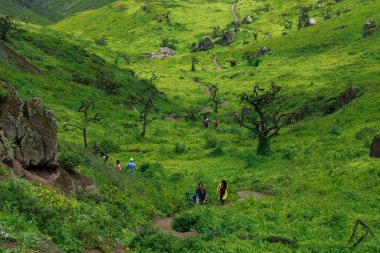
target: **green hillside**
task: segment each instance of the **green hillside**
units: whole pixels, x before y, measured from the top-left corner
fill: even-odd
[[[110,3],[114,0],[99,0],[95,1],[81,0],[77,1],[71,0],[67,1],[59,0],[13,0],[3,0],[0,4],[0,13],[6,15],[10,15],[18,19],[28,23],[35,23],[43,25],[49,24],[60,20],[75,13],[98,8]]]
[[[24,10],[33,17],[30,22],[49,26],[20,23],[22,30],[12,32],[7,47],[15,53],[12,58],[6,48],[0,49],[0,80],[13,85],[23,98],[40,97],[46,107],[53,109],[57,119],[60,156],[74,162],[78,171],[95,179],[98,189],[94,192],[79,192],[73,196],[64,196],[54,190],[14,177],[6,168],[0,171],[0,235],[0,251],[12,252],[12,247],[21,252],[317,252],[380,252],[378,236],[380,229],[380,172],[378,159],[369,157],[371,142],[380,131],[379,103],[380,99],[380,5],[379,1],[347,0],[339,1],[241,0],[236,3],[237,24],[231,11],[233,0],[145,1],[124,0],[120,1],[97,1],[95,6],[86,1],[64,5],[49,1],[35,3],[34,8],[50,10],[48,16],[40,11]],[[271,140],[270,155],[259,155],[253,133],[236,123],[235,117],[242,107],[237,96],[250,92],[256,84],[268,90],[272,82],[280,85],[279,102],[287,120],[279,135]],[[65,130],[64,124],[81,124],[82,118],[76,110],[82,101],[95,101],[95,111],[103,115],[102,121],[90,124],[88,132],[90,149],[84,149],[81,132]],[[155,93],[154,102],[159,110],[151,110],[145,138],[141,136],[141,124],[137,104],[131,105],[131,99],[145,89]],[[212,50],[194,52],[195,45],[205,36],[212,36],[214,41],[222,41],[222,30],[234,31],[236,39],[228,45],[216,44]],[[172,225],[179,232],[190,230],[197,233],[195,237],[174,237],[155,227],[156,221],[169,216],[174,218]],[[209,194],[208,204],[202,206],[192,205],[191,198],[198,182],[203,182]],[[214,112],[205,85],[217,84],[223,94],[218,113]],[[142,53],[159,52],[164,38],[175,51],[175,56],[149,59]],[[113,167],[115,161],[120,159],[123,169],[131,156],[137,162],[138,170],[135,174],[117,173]],[[223,178],[228,182],[227,205],[221,206],[215,194],[216,187]],[[363,221],[375,236],[368,232],[364,239],[355,244],[367,230],[361,226],[352,243],[348,242],[357,219]],[[111,155],[106,163],[90,152],[95,144]],[[363,26],[369,20],[374,20],[378,26],[369,37],[363,35]],[[16,5],[11,1],[0,3],[0,13],[11,14]],[[302,24],[312,18],[317,24],[298,28],[299,17],[306,16]],[[259,198],[241,199],[241,191],[253,191]],[[201,126],[204,116],[210,118],[210,128]],[[191,72],[191,59],[195,56],[199,61]],[[240,23],[247,15],[254,21],[248,24]],[[214,129],[212,122],[217,117],[219,121],[218,129]],[[185,118],[195,111],[196,120]],[[261,56],[256,54],[265,47],[268,51]],[[236,67],[231,66],[230,61],[236,61]]]

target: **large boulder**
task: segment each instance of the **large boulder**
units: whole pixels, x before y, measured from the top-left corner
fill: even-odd
[[[370,152],[370,157],[380,158],[380,135],[376,136],[375,136],[372,142]]]
[[[244,18],[242,22],[244,24],[249,24],[253,22],[252,18],[249,16],[248,16]]]
[[[231,31],[226,31],[223,33],[223,37],[220,42],[221,45],[228,45],[234,41],[235,39],[235,33]]]
[[[205,51],[213,49],[215,47],[215,43],[210,36],[204,36],[201,41],[197,44],[194,50],[195,51]]]
[[[15,89],[11,86],[3,82],[0,82],[0,91],[2,91],[0,98],[0,163],[5,165],[11,169],[16,176],[51,187],[60,189],[63,193],[75,195],[77,190],[81,189],[85,191],[96,188],[95,181],[91,178],[76,172],[68,172],[61,168],[56,161],[57,155],[57,129],[55,116],[51,110],[44,109],[39,99],[29,99],[24,102],[18,95]]]
[[[24,103],[19,97],[15,89],[11,86],[4,83],[0,83],[1,86],[6,90],[8,95],[0,101],[0,131],[2,131],[3,139],[5,138],[8,146],[12,146],[12,152],[8,156],[17,159],[25,169],[31,166],[47,166],[51,163],[55,162],[57,147],[57,128],[54,114],[50,111],[43,108],[40,99],[29,99]]]

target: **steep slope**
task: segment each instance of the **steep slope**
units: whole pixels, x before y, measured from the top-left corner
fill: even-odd
[[[49,0],[45,1],[37,0],[3,0],[0,4],[0,13],[4,15],[9,15],[24,22],[39,24],[44,25],[56,22],[60,20],[77,12],[98,8],[110,3],[114,0],[100,0],[94,1],[82,0],[76,1],[72,0],[68,1],[58,0]]]

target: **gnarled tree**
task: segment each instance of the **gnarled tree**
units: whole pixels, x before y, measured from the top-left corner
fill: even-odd
[[[17,30],[18,26],[16,22],[14,21],[12,17],[8,16],[2,16],[4,17],[0,17],[0,26],[1,40],[4,42],[8,41],[7,40],[7,35],[10,31],[15,30]]]
[[[261,155],[268,155],[270,150],[270,139],[278,135],[280,130],[283,125],[281,122],[281,118],[285,116],[285,114],[280,114],[280,108],[279,101],[277,97],[278,93],[282,88],[272,83],[269,89],[265,91],[264,89],[257,85],[254,88],[251,94],[244,93],[239,95],[240,103],[243,106],[240,112],[235,116],[235,120],[239,123],[241,127],[245,127],[253,133],[255,138],[259,138],[259,144],[256,152]]]
[[[155,100],[154,99],[157,95],[157,90],[154,83],[158,78],[156,74],[152,72],[152,76],[147,80],[145,79],[141,80],[142,84],[142,88],[136,93],[129,96],[128,103],[136,108],[139,113],[140,119],[141,124],[142,122],[143,128],[141,135],[144,137],[146,133],[146,129],[148,124],[150,124],[153,120],[148,118],[150,112],[158,112],[158,108],[155,104]]]
[[[95,103],[93,102],[83,102],[82,100],[81,104],[76,111],[79,112],[83,113],[83,124],[79,125],[67,124],[64,125],[64,130],[67,131],[71,131],[78,130],[82,131],[83,135],[84,144],[85,148],[88,148],[87,135],[87,131],[88,127],[91,122],[98,122],[101,120],[102,116],[100,113],[96,113],[92,116],[89,115],[90,111],[94,110],[95,108]]]
[[[197,56],[196,55],[192,55],[191,58],[191,71],[196,71],[195,66],[195,65],[199,63],[199,60]]]
[[[208,84],[207,86],[209,98],[209,100],[213,102],[214,104],[214,112],[217,113],[218,113],[218,108],[221,103],[223,98],[227,96],[230,93],[228,92],[220,92],[219,85],[220,84]]]

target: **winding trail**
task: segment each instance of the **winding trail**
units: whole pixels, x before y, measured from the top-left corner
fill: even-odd
[[[182,238],[193,237],[198,236],[198,232],[194,231],[184,232],[185,233],[178,232],[173,229],[171,225],[173,218],[171,217],[167,217],[159,219],[154,219],[152,222],[153,227],[157,228],[164,233],[175,237]]]
[[[234,17],[235,23],[238,23],[239,21],[239,17],[236,12],[236,8],[238,1],[237,1],[233,3],[231,7],[231,11]]]
[[[172,223],[173,218],[171,217],[166,217],[164,218],[157,218],[152,220],[152,225],[154,228],[158,228],[160,231],[164,233],[178,238],[182,238],[195,237],[199,235],[198,231],[191,230],[187,232],[182,233],[174,230],[171,225]],[[239,197],[238,201],[240,202],[252,198],[257,199],[257,200],[270,197],[269,195],[254,191],[248,190],[243,190],[245,191],[241,191],[237,192]]]
[[[221,66],[217,61],[217,57],[213,57],[212,60],[215,66],[216,70],[221,70]]]

